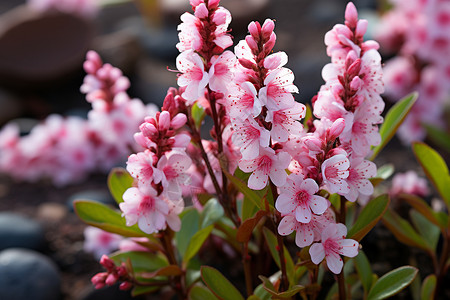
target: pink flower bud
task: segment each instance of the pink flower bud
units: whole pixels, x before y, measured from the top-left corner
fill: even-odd
[[[349,2],[347,5],[346,9],[345,14],[346,25],[351,28],[355,28],[358,20],[358,15],[357,10],[355,6],[352,2]]]
[[[308,136],[303,139],[304,143],[310,150],[315,152],[319,152],[323,150],[324,144],[320,139],[314,136]]]
[[[187,119],[186,115],[181,113],[179,113],[171,120],[170,125],[174,130],[181,128],[186,123]]]
[[[131,289],[133,286],[134,285],[130,282],[122,282],[119,287],[119,289],[125,291]]]
[[[149,137],[150,138],[158,134],[158,131],[156,127],[150,123],[144,123],[139,126],[140,131],[142,132],[145,137]]]
[[[208,7],[209,9],[213,9],[218,8],[220,0],[209,0],[208,3]]]
[[[263,41],[264,41],[268,40],[273,32],[275,25],[273,21],[267,18],[262,26],[261,33],[262,33]]]
[[[346,69],[348,69],[354,62],[356,60],[359,58],[356,52],[354,51],[349,51],[346,57],[345,64]]]
[[[100,284],[101,285],[102,283],[104,287],[104,285],[105,281],[108,275],[108,273],[104,272],[100,272],[102,273],[98,273],[91,278],[91,280],[92,284],[96,285],[96,286]]]
[[[191,138],[189,135],[185,134],[179,134],[174,137],[173,138],[174,142],[173,143],[173,147],[180,147],[185,148],[189,143],[191,139]]]
[[[109,271],[114,269],[115,267],[114,261],[107,256],[108,255],[103,255],[100,260],[100,264],[104,267]]]
[[[198,6],[199,4],[203,3],[203,0],[190,0],[190,4],[194,7]]]
[[[264,44],[263,51],[265,56],[269,55],[272,50],[274,46],[276,41],[276,37],[275,33],[272,33],[268,41]]]
[[[158,120],[159,130],[162,131],[166,131],[169,129],[170,125],[170,113],[166,111],[162,111],[160,115]]]
[[[360,20],[358,20],[356,27],[355,34],[357,38],[363,38],[363,37],[367,30],[368,25],[368,21],[364,19]]]
[[[329,129],[329,133],[328,140],[333,141],[342,133],[345,127],[345,122],[343,118],[337,118],[339,119],[335,120]]]
[[[352,91],[358,91],[364,83],[364,82],[360,77],[356,76],[355,76],[350,83],[350,87]]]
[[[347,72],[350,77],[351,78],[355,76],[359,75],[359,74],[361,67],[361,59],[356,59],[350,66],[347,71]]]
[[[204,19],[204,18],[208,17],[209,14],[208,9],[204,3],[202,3],[196,7],[195,10],[195,16],[200,19]]]
[[[117,282],[118,278],[117,274],[112,273],[108,275],[105,281],[106,285],[111,286],[115,284]]]
[[[248,45],[252,51],[253,53],[257,53],[258,49],[258,47],[257,43],[253,37],[251,36],[246,36],[246,38],[245,39]]]
[[[116,269],[117,271],[118,276],[120,277],[124,277],[128,276],[128,273],[126,267],[124,263],[121,263],[124,265],[122,265]]]
[[[248,60],[244,58],[240,58],[239,61],[240,64],[245,68],[250,69],[254,69],[252,68],[256,65],[254,63],[249,60]]]
[[[252,21],[249,25],[248,28],[249,32],[253,38],[257,41],[259,41],[260,34],[261,30],[261,26],[260,26],[259,22]]]

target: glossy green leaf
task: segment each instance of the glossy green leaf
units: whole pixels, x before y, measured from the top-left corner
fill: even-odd
[[[355,223],[348,232],[347,237],[359,241],[376,225],[386,211],[389,204],[389,196],[385,194],[379,196],[376,198],[371,200],[363,209],[359,215]]]
[[[207,266],[202,266],[201,269],[202,279],[209,289],[214,295],[220,299],[227,300],[243,300],[243,297],[235,286],[229,282],[227,278],[222,275],[217,269]]]
[[[145,279],[151,279],[160,276],[178,276],[182,274],[183,272],[178,265],[168,265],[152,272],[143,272],[139,274],[139,276]]]
[[[132,288],[131,294],[134,298],[135,297],[142,295],[151,293],[156,291],[160,289],[162,287],[154,286],[136,286]]]
[[[379,153],[387,144],[391,140],[398,128],[403,122],[418,97],[418,93],[416,92],[405,97],[395,104],[388,112],[381,127],[380,126],[381,143],[373,149],[373,153],[370,159],[372,162]]]
[[[197,128],[201,128],[200,127],[206,115],[205,110],[198,102],[195,102],[191,110],[191,115],[194,120],[195,124]]]
[[[261,284],[257,286],[254,291],[254,294],[260,298],[262,300],[271,300],[272,298],[271,294],[264,288],[263,284]]]
[[[205,241],[209,236],[214,226],[212,225],[209,226],[204,228],[195,233],[191,239],[188,245],[185,253],[183,257],[183,262],[186,263],[198,252]]]
[[[161,254],[157,254],[149,252],[143,251],[130,251],[126,252],[117,252],[109,256],[114,261],[116,265],[120,265],[122,262],[126,262],[129,260],[133,269],[134,273],[149,272],[153,272],[160,269],[168,266],[169,264],[166,258]]]
[[[262,299],[255,295],[249,295],[251,296],[247,297],[247,300],[262,300]]]
[[[277,291],[270,280],[269,279],[265,277],[260,275],[259,277],[263,282],[263,288],[271,295],[273,299],[290,299],[296,294],[300,291],[304,289],[304,287],[300,285],[295,285],[291,287],[286,291],[280,292]]]
[[[412,194],[400,194],[399,197],[400,199],[405,201],[425,217],[431,222],[437,226],[439,226],[442,230],[446,230],[447,226],[448,219],[445,214],[440,214],[439,212],[435,212],[423,199]]]
[[[393,270],[379,278],[377,282],[373,286],[368,295],[367,300],[376,300],[385,299],[392,296],[396,294],[409,285],[414,279],[418,272],[417,268],[410,266],[404,266]]]
[[[126,190],[132,186],[134,180],[128,172],[123,168],[113,168],[108,176],[108,185],[110,192],[115,200],[118,204],[124,201],[122,197]]]
[[[366,256],[362,250],[360,250],[358,255],[354,258],[355,266],[360,279],[364,289],[366,295],[368,293],[371,287],[372,283],[372,271],[370,263]]]
[[[254,202],[244,197],[243,201],[242,202],[242,210],[241,217],[242,221],[245,221],[250,218],[258,211],[258,207],[254,204]]]
[[[76,200],[74,203],[74,209],[76,213],[81,220],[89,225],[94,226],[106,231],[129,237],[148,237],[149,235],[141,231],[137,225],[127,226],[125,218],[122,217],[120,212],[101,203],[93,201],[81,200]]]
[[[427,124],[423,124],[423,125],[427,132],[427,135],[433,143],[450,153],[450,134],[434,126]]]
[[[433,184],[446,204],[448,209],[450,210],[450,177],[449,170],[443,158],[434,149],[423,143],[417,142],[413,144],[413,150],[417,160],[418,160],[426,174],[429,179]]]
[[[425,278],[422,284],[421,293],[421,300],[425,300],[434,299],[434,296],[437,282],[436,277],[433,273]]]
[[[417,247],[427,251],[431,250],[430,246],[426,243],[424,239],[419,235],[409,222],[402,218],[389,208],[383,217],[383,223],[394,235],[399,241],[409,246]]]
[[[426,219],[423,215],[416,211],[417,210],[411,209],[410,214],[411,220],[418,232],[429,246],[435,252],[440,235],[440,228],[435,225]]]
[[[271,231],[268,228],[264,227],[263,229],[263,233],[265,237],[267,246],[268,246],[272,256],[275,262],[280,269],[281,267],[280,262],[280,258],[277,250],[278,242],[276,235]],[[287,276],[289,280],[290,283],[293,283],[294,275],[295,274],[294,265],[292,258],[286,247],[283,244],[283,252],[285,259]]]
[[[258,207],[260,209],[264,209],[264,208],[261,201],[262,197],[256,192],[248,187],[246,182],[242,181],[242,180],[237,178],[229,173],[225,171],[224,172],[224,173],[227,177],[235,186],[248,200],[252,201],[254,205]]]
[[[208,226],[213,224],[224,216],[224,210],[222,206],[220,204],[217,199],[213,198],[206,203],[200,216],[200,220],[201,226],[199,227],[203,228],[208,227]]]
[[[199,285],[196,285],[192,287],[189,293],[189,297],[187,297],[191,300],[215,300],[217,299],[215,295],[207,288],[203,286]]]
[[[179,231],[175,233],[175,240],[177,248],[181,256],[184,257],[186,251],[192,237],[198,232],[199,228],[199,222],[200,216],[197,210],[193,208],[189,209],[185,209],[180,215],[181,223],[181,227]]]
[[[309,120],[313,118],[312,111],[312,109],[310,105],[309,104],[305,104],[306,108],[305,116],[303,120],[303,125],[306,133],[307,129],[308,131],[308,126],[307,124]]]

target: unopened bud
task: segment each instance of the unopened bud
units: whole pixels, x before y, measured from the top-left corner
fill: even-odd
[[[367,30],[368,25],[368,21],[364,19],[360,20],[358,20],[356,27],[355,34],[357,38],[363,38],[363,37]]]
[[[108,255],[103,255],[100,260],[100,264],[108,270],[113,270],[115,267],[114,261],[107,256]]]
[[[170,113],[166,111],[162,111],[160,115],[158,120],[159,130],[162,131],[166,131],[169,129],[170,125]]]
[[[261,31],[261,27],[259,23],[259,22],[252,21],[249,25],[248,28],[249,32],[251,35],[256,41],[257,43],[259,40]]]
[[[347,5],[345,13],[345,22],[347,26],[354,29],[356,26],[358,18],[358,15],[357,10],[355,6],[352,2],[349,2]]]
[[[170,122],[170,126],[175,130],[180,128],[186,124],[187,120],[187,118],[185,114],[179,113],[177,115],[173,117],[173,118]]]
[[[119,287],[120,290],[125,291],[131,289],[133,286],[134,285],[130,282],[122,282]]]
[[[240,64],[245,68],[250,69],[254,69],[252,68],[256,65],[254,63],[249,60],[244,58],[240,58],[239,61]]]
[[[271,34],[269,40],[265,43],[263,47],[263,51],[265,56],[269,55],[272,50],[274,46],[276,41],[276,37],[275,33],[271,32],[273,33]]]
[[[267,41],[270,37],[273,32],[275,25],[273,21],[274,20],[268,19],[267,18],[262,26],[261,32],[263,40],[263,41]]]
[[[112,273],[108,275],[105,281],[105,284],[111,286],[115,284],[117,282],[118,278],[117,274]]]
[[[257,54],[258,50],[258,45],[256,41],[252,36],[248,35],[247,35],[245,39],[245,40],[253,54]]]
[[[330,141],[334,141],[343,131],[345,127],[345,120],[342,118],[337,118],[339,119],[335,120],[329,129],[328,140]]]
[[[358,58],[350,65],[347,71],[347,72],[350,77],[351,78],[356,76],[360,74],[359,73],[361,69],[361,59]]]

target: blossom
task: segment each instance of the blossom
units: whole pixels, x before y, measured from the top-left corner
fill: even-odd
[[[346,194],[350,192],[350,188],[346,180],[349,175],[348,169],[350,165],[348,158],[343,154],[339,154],[331,157],[325,160],[322,165],[322,171],[323,181],[327,188],[330,193]]]
[[[346,179],[350,189],[349,193],[345,194],[346,199],[352,202],[356,201],[359,195],[363,195],[368,196],[372,195],[374,190],[372,184],[369,180],[369,178],[375,177],[377,172],[376,166],[373,162],[357,157],[358,158],[351,157],[350,162],[349,175]]]
[[[236,58],[234,54],[230,51],[224,51],[220,56],[216,56],[211,59],[211,66],[209,70],[209,85],[210,89],[217,92],[226,93],[228,89],[228,86],[232,80],[233,72],[235,68],[236,62]]]
[[[181,73],[178,78],[177,82],[180,87],[187,87],[181,96],[192,103],[200,97],[203,96],[204,90],[207,85],[209,80],[209,74],[205,71],[205,67],[201,57],[196,53],[192,50],[188,50],[179,54],[176,60],[176,64],[177,68]]]
[[[309,252],[313,263],[318,264],[325,258],[326,258],[327,265],[331,272],[338,275],[341,271],[343,266],[343,261],[340,255],[343,255],[349,257],[354,257],[358,254],[359,244],[358,242],[352,239],[345,239],[347,232],[347,228],[342,224],[335,224],[331,223],[322,231],[321,238],[321,243],[314,243],[310,248]]]
[[[235,130],[232,136],[232,140],[235,145],[239,148],[243,158],[247,160],[254,159],[259,155],[260,151],[260,147],[268,147],[270,139],[270,134],[268,130],[260,126],[256,122],[253,118],[248,118],[241,122],[237,121],[234,125]]]
[[[286,183],[287,175],[286,170],[289,165],[291,157],[287,152],[282,152],[276,153],[272,148],[260,148],[258,157],[250,160],[241,159],[239,162],[239,168],[245,172],[252,172],[249,178],[248,183],[249,188],[257,190],[263,189],[267,184],[269,178],[277,186],[282,186]]]
[[[324,198],[315,194],[319,191],[319,187],[315,181],[309,178],[305,179],[300,175],[294,174],[289,175],[289,176],[286,184],[280,188],[280,194],[276,201],[275,206],[278,211],[283,214],[294,213],[296,220],[302,223],[309,223],[312,217],[312,213],[319,215],[325,212],[329,205],[328,201]]]
[[[130,155],[127,162],[127,170],[133,178],[137,179],[140,183],[145,184],[149,184],[153,179],[154,168],[153,163],[153,158],[152,154],[149,150],[145,150],[145,151]]]
[[[291,93],[298,93],[298,88],[293,84],[294,76],[293,72],[290,69],[282,67],[274,70],[270,72],[264,80],[264,87],[261,88],[259,92],[259,98],[263,104],[272,110],[277,110],[292,107],[294,103],[294,99]]]
[[[85,240],[83,246],[84,251],[91,253],[98,259],[105,254],[107,255],[114,251],[118,249],[120,244],[123,240],[122,236],[105,231],[96,227],[89,226],[84,229],[84,236]]]
[[[304,118],[306,111],[306,107],[302,104],[295,101],[291,107],[275,111],[269,110],[267,114],[266,121],[272,123],[272,129],[270,132],[271,136],[274,141],[283,142],[287,141],[288,137],[291,135],[296,136],[300,136],[303,130],[303,126],[300,122],[301,119]]]
[[[426,179],[419,177],[415,171],[410,170],[404,173],[398,173],[393,177],[392,182],[392,186],[389,193],[393,196],[397,196],[401,193],[411,194],[423,197],[427,196],[429,194],[429,190]]]
[[[146,233],[150,234],[166,228],[166,217],[169,212],[169,206],[164,200],[157,196],[157,192],[149,185],[145,185],[138,188],[134,187],[127,189],[123,195],[124,202],[119,204],[122,214],[126,219],[126,225],[131,226],[137,223],[140,229]]]
[[[254,86],[251,82],[246,81],[239,84],[237,83],[230,86],[229,93],[227,97],[229,109],[230,118],[233,120],[245,120],[248,116],[257,117],[261,113],[262,105],[260,101],[257,96],[257,92]]]

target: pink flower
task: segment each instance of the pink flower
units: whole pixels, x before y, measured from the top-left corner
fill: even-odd
[[[376,166],[373,162],[366,160],[362,158],[355,158],[351,157],[350,162],[349,175],[346,180],[348,184],[350,189],[349,193],[345,194],[346,199],[352,202],[356,201],[359,195],[363,195],[368,196],[372,195],[374,190],[372,184],[369,180],[369,178],[375,177],[377,172]]]
[[[159,197],[157,197],[157,193],[150,185],[145,185],[138,188],[134,187],[127,189],[123,195],[124,202],[119,204],[120,208],[123,211],[122,216],[126,218],[126,225],[131,226],[137,223],[140,229],[145,233],[150,234],[166,228],[166,217],[169,212],[169,208],[167,203]]]
[[[312,244],[314,240],[314,232],[313,227],[314,227],[312,223],[303,223],[299,222],[293,215],[286,215],[280,222],[278,228],[278,234],[285,236],[290,234],[294,231],[296,231],[295,242],[298,247],[302,248],[308,246]]]
[[[187,51],[192,49],[197,50],[201,49],[203,41],[200,34],[199,30],[203,25],[200,19],[190,13],[186,12],[187,13],[182,14],[180,18],[182,22],[176,29],[181,32],[178,34],[180,42],[175,47],[181,52]]]
[[[302,223],[309,223],[312,217],[312,213],[319,215],[325,212],[329,205],[328,201],[324,198],[315,194],[318,192],[319,188],[317,184],[314,180],[309,178],[305,179],[300,175],[295,174],[291,174],[288,178],[287,182],[284,186],[280,187],[280,194],[276,201],[275,206],[280,213],[285,214],[294,213],[296,220]]]
[[[294,105],[294,99],[291,93],[298,93],[298,88],[293,84],[294,78],[293,72],[289,69],[282,67],[284,68],[279,68],[272,71],[268,74],[264,81],[264,85],[259,91],[259,98],[264,105],[271,110],[278,110],[291,107]]]
[[[148,149],[143,152],[138,152],[140,153],[130,155],[127,162],[127,170],[131,175],[134,178],[138,180],[140,184],[150,184],[153,179],[154,169],[153,162],[154,164],[153,158],[153,154]]]
[[[179,151],[174,150],[167,153],[160,158],[157,165],[157,169],[158,171],[155,175],[155,183],[161,182],[164,188],[164,192],[168,199],[173,200],[180,200],[182,192],[181,186],[185,184],[189,181],[189,177],[187,171],[190,166],[192,162],[189,156],[184,153]]]
[[[267,114],[266,121],[272,123],[272,129],[270,133],[272,138],[274,141],[283,142],[287,141],[289,136],[300,136],[303,130],[303,126],[300,122],[301,119],[304,118],[306,112],[306,108],[304,105],[297,102],[294,102],[292,107],[291,107],[276,111],[269,110]]]
[[[84,229],[84,237],[85,239],[83,247],[84,251],[94,254],[96,259],[100,259],[103,255],[107,255],[119,248],[119,245],[124,238],[119,235],[110,233],[96,227],[89,226]]]
[[[339,154],[327,159],[323,162],[322,167],[322,171],[323,181],[327,188],[330,193],[346,194],[350,192],[350,188],[346,180],[349,175],[349,170],[350,163],[345,154]]]
[[[230,87],[229,94],[227,97],[229,109],[230,119],[244,120],[249,116],[253,117],[257,117],[261,113],[262,105],[260,101],[257,96],[257,92],[254,86],[251,82],[246,81],[239,84],[235,84]]]
[[[212,64],[209,70],[209,87],[214,91],[222,93],[226,93],[231,82],[233,77],[233,72],[235,68],[236,63],[236,58],[234,54],[230,51],[224,51],[220,56],[211,58],[211,62]]]
[[[419,177],[415,171],[410,170],[404,173],[398,173],[393,177],[392,182],[392,186],[389,193],[393,196],[397,196],[401,193],[411,194],[423,197],[427,196],[429,194],[429,190],[428,185],[426,179]]]
[[[237,121],[233,126],[235,130],[232,136],[232,140],[235,146],[239,147],[242,156],[244,160],[255,159],[260,153],[260,147],[269,147],[270,135],[269,131],[262,127],[258,125],[254,119],[250,117],[241,122]]]
[[[259,152],[259,156],[254,159],[249,160],[241,159],[239,162],[240,169],[245,172],[252,172],[248,181],[248,185],[251,189],[260,190],[266,186],[268,182],[268,177],[276,186],[280,187],[283,186],[286,182],[287,175],[286,170],[289,165],[291,157],[287,152],[280,152],[276,154],[274,150],[270,148],[260,148]]]
[[[205,70],[204,64],[201,57],[198,54],[191,50],[188,50],[179,54],[176,60],[176,64],[177,68],[182,74],[178,78],[177,82],[180,87],[187,87],[181,97],[186,99],[188,103],[192,103],[199,98],[203,96],[205,88],[208,83],[209,79],[208,73]]]
[[[326,258],[327,265],[331,272],[338,275],[341,271],[343,266],[343,261],[340,255],[343,255],[349,257],[354,257],[358,254],[359,244],[358,242],[352,239],[345,239],[347,232],[347,228],[342,224],[335,224],[331,223],[322,231],[321,238],[321,243],[316,243],[311,246],[309,252],[313,263],[318,264],[325,258]]]

